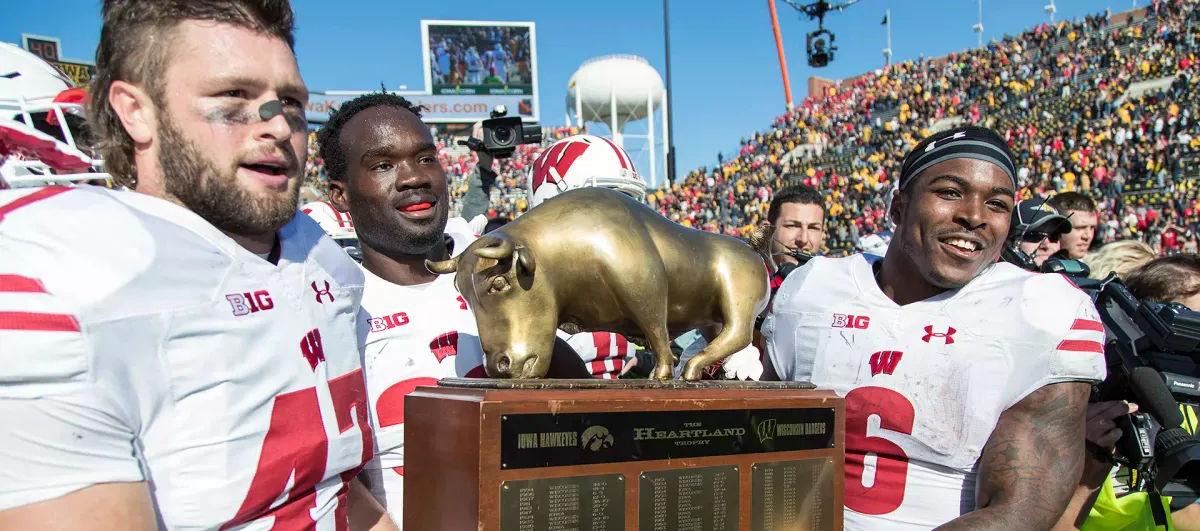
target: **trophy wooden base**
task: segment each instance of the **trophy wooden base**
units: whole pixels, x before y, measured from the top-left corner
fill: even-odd
[[[436,387],[421,387],[405,398],[404,530],[409,531],[478,530],[482,531],[721,530],[841,530],[843,521],[844,401],[831,392],[817,391],[806,383],[561,380],[480,380],[446,379]]]

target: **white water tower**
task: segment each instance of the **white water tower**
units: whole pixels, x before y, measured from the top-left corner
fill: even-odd
[[[645,138],[649,151],[649,181],[653,186],[656,182],[654,110],[662,109],[662,139],[667,138],[664,82],[656,70],[642,57],[630,55],[609,55],[585,61],[569,80],[567,94],[567,122],[582,128],[584,122],[600,122],[608,125],[612,139],[616,144],[625,147],[625,137]],[[647,133],[643,135],[624,132],[627,122],[647,119]],[[663,163],[665,168],[667,155],[664,141]],[[570,119],[573,111],[574,120]]]

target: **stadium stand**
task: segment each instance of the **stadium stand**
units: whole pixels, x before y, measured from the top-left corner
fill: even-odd
[[[832,84],[775,120],[768,129],[743,138],[735,152],[717,155],[716,165],[695,169],[670,186],[648,192],[647,202],[665,216],[686,226],[743,237],[764,220],[773,191],[791,182],[803,182],[825,193],[829,215],[827,254],[852,253],[859,238],[886,228],[885,199],[904,152],[932,133],[965,122],[991,127],[1006,136],[1019,159],[1022,199],[1075,190],[1092,196],[1100,206],[1101,222],[1096,244],[1128,238],[1143,240],[1161,253],[1195,252],[1200,225],[1200,134],[1194,113],[1200,92],[1194,81],[1200,37],[1200,0],[1163,0],[1133,11],[1041,25],[972,50],[935,59],[907,61]],[[524,174],[541,147],[524,145],[512,158],[497,162],[498,177],[488,217],[511,218],[526,210]],[[451,178],[452,196],[461,200],[476,157],[448,136],[440,136],[442,162]],[[546,129],[543,146],[579,130]],[[309,174],[315,183],[321,179],[320,162],[310,148]]]

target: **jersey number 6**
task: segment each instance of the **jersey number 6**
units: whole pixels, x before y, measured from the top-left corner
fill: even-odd
[[[880,428],[911,435],[915,415],[913,406],[909,400],[898,392],[883,387],[862,387],[853,389],[845,396],[846,420],[846,460],[845,503],[847,508],[863,514],[880,515],[895,511],[903,503],[908,467],[908,457],[900,446],[882,437],[868,435],[868,420],[871,415],[877,415],[880,420]],[[876,455],[875,475],[869,487],[864,480],[865,459],[868,454]]]

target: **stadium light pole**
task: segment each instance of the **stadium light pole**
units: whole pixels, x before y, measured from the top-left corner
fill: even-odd
[[[885,11],[885,21],[887,36],[887,47],[883,50],[883,54],[885,57],[885,66],[890,66],[890,61],[892,57],[891,38],[891,27],[890,8]]]
[[[977,33],[978,48],[982,48],[982,36],[984,29],[982,18],[982,4],[983,0],[977,0],[978,6],[978,22],[976,25],[972,26],[972,30]]]
[[[669,0],[663,0],[664,37],[665,41],[665,68],[666,78],[665,83],[667,116],[666,135],[664,139],[666,155],[666,176],[672,185],[675,181],[675,150],[673,144],[673,138],[675,131],[673,123],[673,112],[674,108],[672,100],[673,93],[672,88],[669,18]]]

